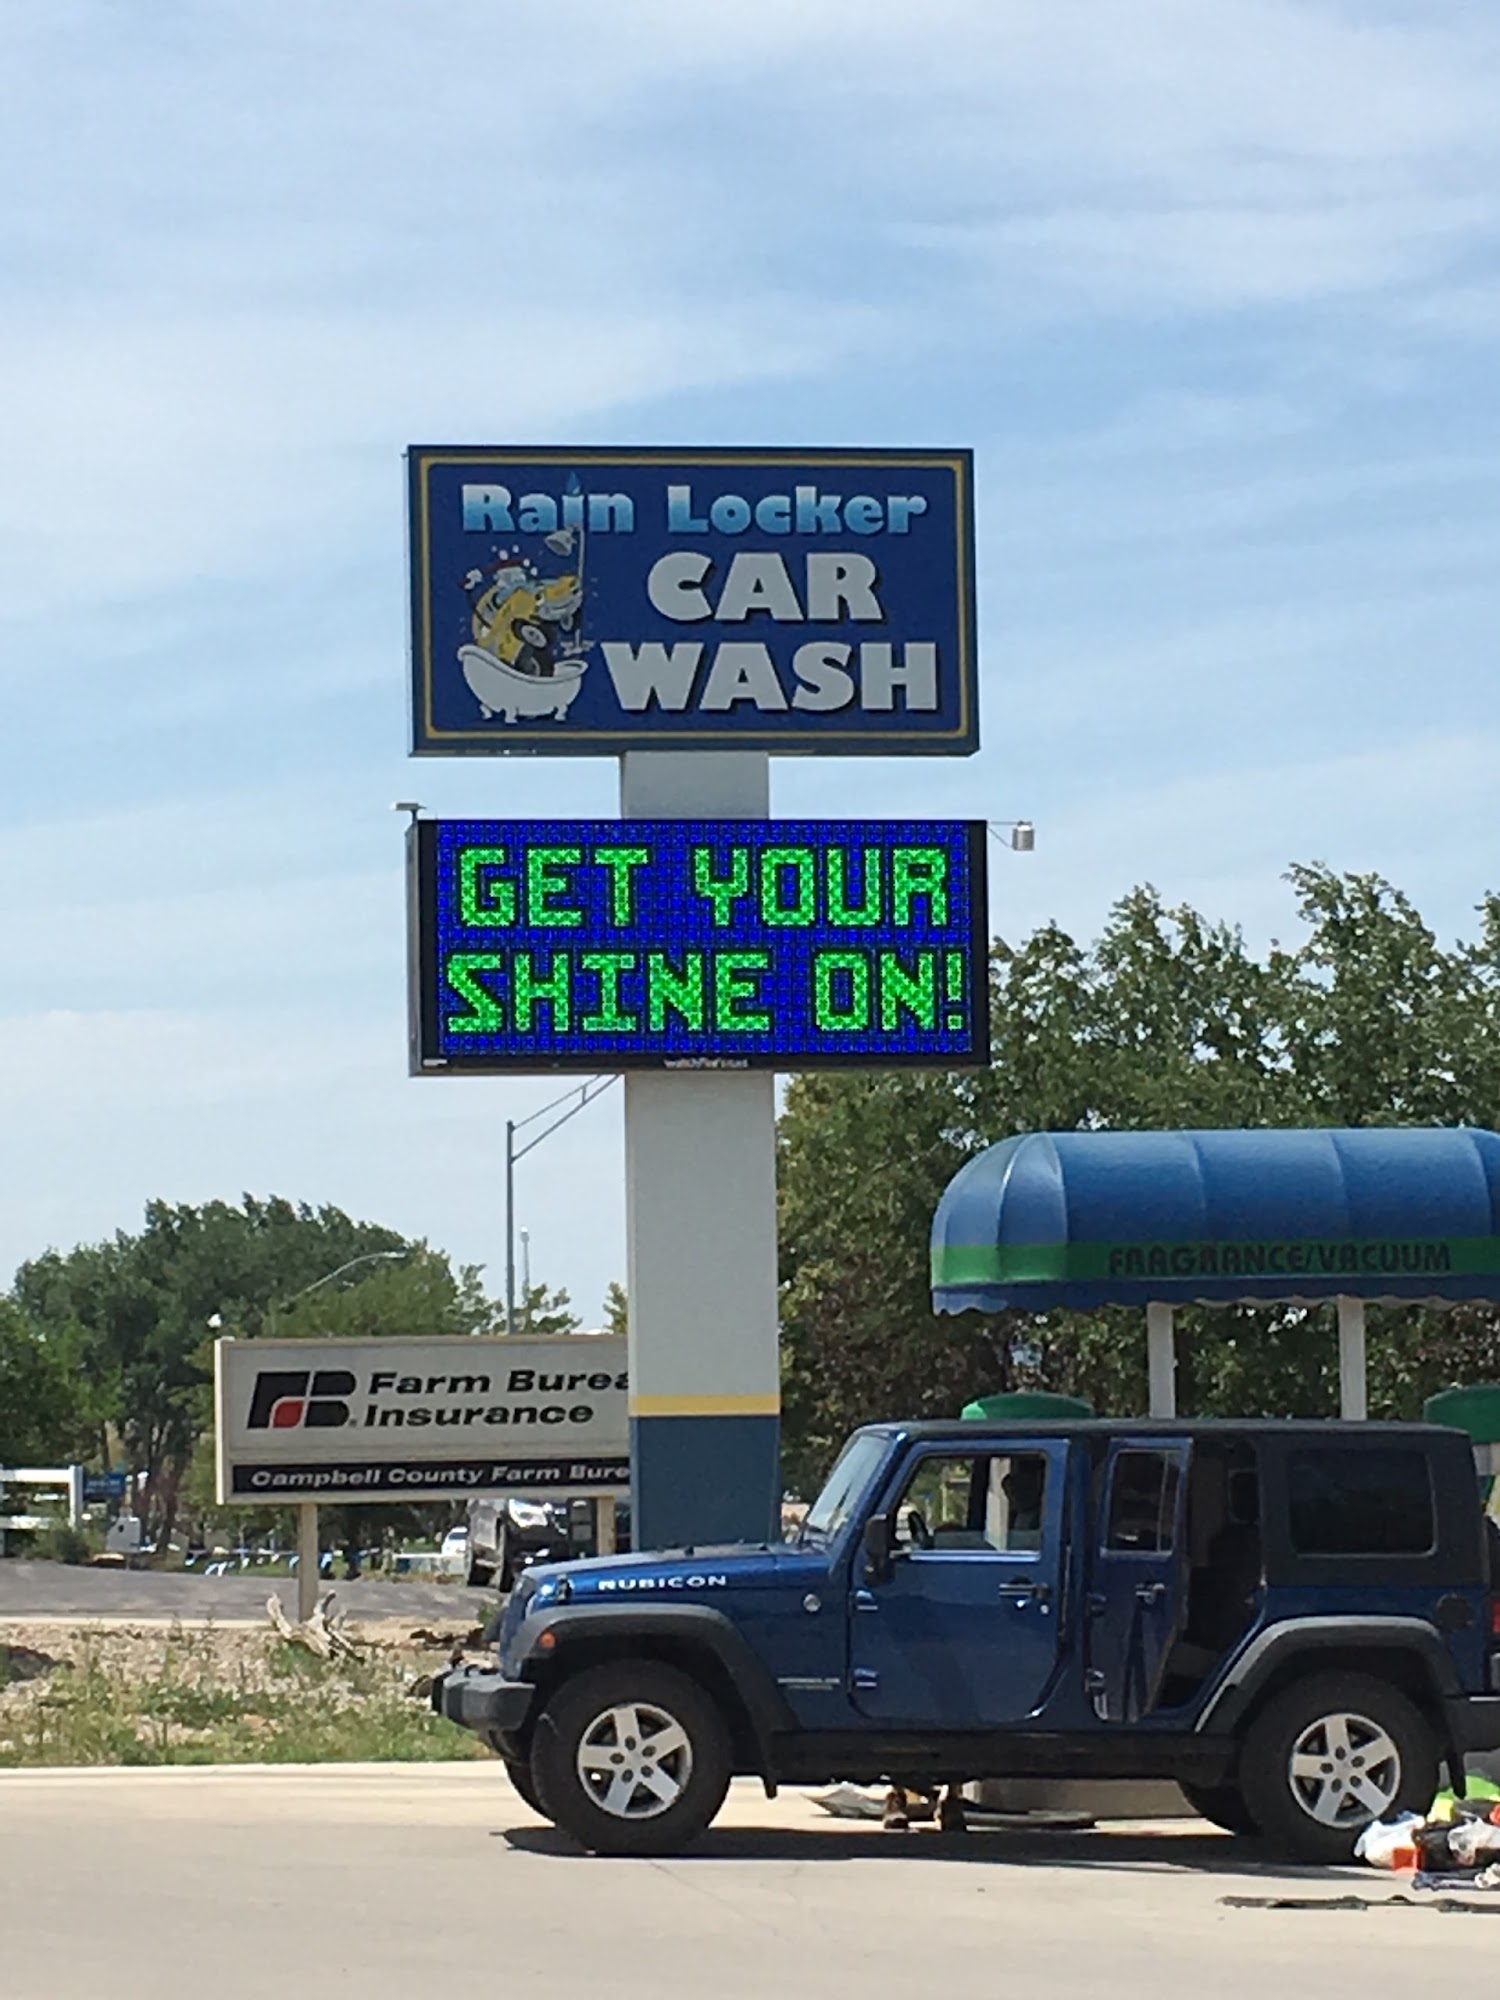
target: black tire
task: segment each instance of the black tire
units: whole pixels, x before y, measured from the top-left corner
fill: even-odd
[[[541,1817],[550,1818],[537,1793],[529,1765],[508,1755],[504,1760],[506,1774],[512,1786],[525,1804]]]
[[[1252,1722],[1242,1745],[1239,1773],[1246,1808],[1270,1846],[1292,1859],[1327,1864],[1350,1861],[1358,1834],[1373,1820],[1407,1811],[1426,1812],[1439,1786],[1439,1750],[1431,1727],[1408,1697],[1392,1684],[1370,1675],[1349,1672],[1312,1675],[1278,1694]],[[1300,1745],[1306,1774],[1294,1775],[1291,1762]],[[1318,1805],[1339,1815],[1336,1821],[1314,1816]]]
[[[647,1660],[628,1659],[593,1667],[564,1682],[546,1705],[533,1736],[531,1771],[542,1812],[586,1848],[599,1854],[652,1856],[680,1852],[698,1838],[713,1819],[726,1795],[731,1769],[729,1732],[717,1704],[697,1683],[676,1669]],[[579,1764],[591,1741],[598,1761],[597,1782],[591,1785]],[[610,1711],[635,1711],[643,1725],[625,1734]],[[606,1778],[611,1791],[633,1780],[616,1810],[602,1803]],[[677,1744],[656,1762],[650,1745],[670,1732]],[[676,1795],[662,1804],[663,1789],[676,1785]]]
[[[1239,1788],[1233,1785],[1201,1786],[1179,1781],[1179,1786],[1194,1812],[1217,1827],[1236,1836],[1251,1836],[1260,1831],[1252,1818]]]
[[[470,1588],[487,1588],[492,1581],[494,1572],[488,1565],[470,1560],[465,1584]]]
[[[494,1573],[496,1586],[502,1595],[508,1595],[514,1586],[516,1571],[515,1558],[508,1535],[502,1535],[499,1545],[496,1569]]]

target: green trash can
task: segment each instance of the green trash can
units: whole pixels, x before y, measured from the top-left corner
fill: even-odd
[[[963,1407],[961,1418],[987,1421],[1032,1421],[1088,1418],[1094,1415],[1093,1407],[1086,1399],[1046,1391],[1022,1391],[997,1394],[973,1401]]]
[[[1480,1385],[1449,1388],[1429,1398],[1424,1405],[1423,1414],[1427,1421],[1446,1425],[1465,1431],[1470,1437],[1482,1493],[1489,1511],[1495,1515],[1500,1493],[1497,1489],[1497,1477],[1500,1473],[1500,1385]]]

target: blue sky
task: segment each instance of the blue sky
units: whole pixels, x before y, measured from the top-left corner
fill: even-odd
[[[405,1077],[400,796],[446,811],[610,813],[616,775],[609,761],[407,761],[401,449],[408,441],[973,445],[978,461],[984,751],[968,763],[807,761],[777,768],[772,801],[784,813],[937,810],[1036,819],[1036,854],[994,857],[993,922],[1013,936],[1052,916],[1086,934],[1141,879],[1265,937],[1295,934],[1282,872],[1292,858],[1386,871],[1451,936],[1500,874],[1495,862],[1497,411],[1492,350],[1500,323],[1500,17],[1482,4],[1223,0],[520,0],[272,4],[258,0],[0,0],[0,665],[5,687],[0,855],[7,923],[0,998],[0,1264],[137,1224],[144,1200],[280,1191],[390,1222],[501,1270],[501,1127],[554,1093],[546,1081],[428,1084]],[[525,1163],[518,1198],[538,1275],[568,1285],[589,1320],[624,1263],[618,1092]]]

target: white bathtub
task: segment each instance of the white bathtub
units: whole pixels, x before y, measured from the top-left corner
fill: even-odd
[[[581,660],[561,662],[552,677],[540,678],[517,673],[479,646],[465,645],[458,654],[468,686],[480,704],[486,719],[497,713],[509,724],[519,719],[547,716],[562,722],[581,685],[586,663]]]

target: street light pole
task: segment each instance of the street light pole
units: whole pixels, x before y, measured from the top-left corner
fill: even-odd
[[[505,1133],[506,1334],[516,1333],[515,1291],[516,1270],[515,1241],[514,1168],[517,1163],[618,1081],[616,1074],[605,1077],[593,1077],[565,1092],[524,1119],[518,1121],[506,1120]],[[519,1148],[515,1143],[518,1132],[555,1111],[570,1099],[578,1100]],[[529,1253],[525,1276],[529,1291]]]
[[[311,1283],[286,1299],[272,1303],[269,1310],[273,1318],[278,1311],[284,1311],[305,1297],[349,1273],[370,1263],[403,1260],[411,1254],[409,1247],[374,1251],[357,1256]]]
[[[505,1179],[506,1275],[506,1291],[505,1330],[508,1337],[515,1334],[515,1296],[514,1212],[515,1122],[506,1120]]]

